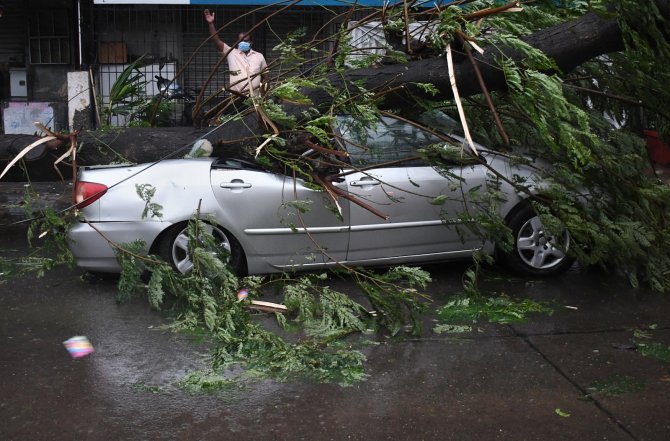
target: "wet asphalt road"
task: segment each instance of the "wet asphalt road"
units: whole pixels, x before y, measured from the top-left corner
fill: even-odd
[[[139,298],[122,306],[115,303],[116,285],[109,282],[92,283],[83,281],[79,270],[57,270],[40,279],[26,277],[0,284],[0,440],[664,440],[670,439],[670,364],[644,356],[633,346],[635,329],[647,329],[647,341],[670,345],[670,297],[629,288],[624,281],[604,274],[572,271],[558,279],[490,281],[487,285],[510,295],[554,302],[555,312],[550,316],[538,316],[523,325],[507,326],[481,323],[467,334],[433,334],[428,328],[422,338],[386,341],[366,348],[368,380],[350,387],[304,382],[249,381],[218,394],[191,394],[174,385],[186,372],[204,367],[204,349],[183,336],[156,330],[168,321]],[[435,280],[428,290],[438,303],[459,287],[463,265],[428,267]],[[643,390],[609,397],[588,388],[595,382],[615,374],[628,376],[644,385]],[[61,342],[74,335],[88,335],[96,352],[81,359],[71,359]],[[25,253],[21,230],[3,230],[0,235],[0,252],[4,255]]]

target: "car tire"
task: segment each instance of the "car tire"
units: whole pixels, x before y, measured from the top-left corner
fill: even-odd
[[[160,238],[157,250],[159,255],[176,270],[184,274],[191,271],[193,264],[190,256],[188,252],[188,223],[182,223],[172,227]],[[219,227],[214,225],[207,224],[210,229],[209,231],[219,244],[229,255],[228,263],[236,274],[241,275],[245,275],[246,271],[245,259],[241,247],[234,237]]]
[[[503,264],[513,271],[524,275],[545,277],[560,274],[572,266],[574,259],[565,254],[570,246],[570,236],[566,228],[559,237],[552,235],[546,231],[539,217],[535,212],[530,204],[525,203],[510,214],[507,220],[507,224],[512,231],[514,241],[512,251],[505,253],[499,253],[503,260]]]

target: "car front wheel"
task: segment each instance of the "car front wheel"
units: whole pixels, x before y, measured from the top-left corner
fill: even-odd
[[[567,229],[563,229],[557,236],[546,230],[539,217],[534,211],[530,205],[526,205],[512,214],[508,220],[508,225],[512,231],[514,239],[514,245],[511,252],[503,254],[503,263],[514,271],[525,275],[536,276],[550,276],[558,274],[568,269],[573,264],[574,259],[566,255],[570,245],[570,236]]]
[[[175,226],[168,230],[161,240],[158,249],[159,255],[175,268],[178,271],[184,274],[190,272],[193,268],[193,262],[189,250],[188,224],[181,224]],[[239,274],[243,273],[242,254],[241,249],[238,243],[229,235],[217,226],[206,224],[207,232],[213,236],[217,245],[224,253],[228,255],[228,263],[235,272]]]

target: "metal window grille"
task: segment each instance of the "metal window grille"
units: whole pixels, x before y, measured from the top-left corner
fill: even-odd
[[[72,56],[70,11],[66,9],[40,9],[31,13],[31,19],[29,22],[29,44],[30,62],[33,64],[70,64]]]
[[[140,56],[144,57],[145,92],[148,98],[158,93],[155,77],[159,75],[171,80],[193,95],[197,95],[201,89],[204,97],[216,96],[219,100],[227,95],[222,90],[228,84],[227,63],[223,62],[215,69],[221,58],[212,41],[206,41],[209,36],[208,29],[203,17],[203,6],[97,5],[91,10],[94,23],[95,48],[91,53],[90,65],[98,66],[99,80],[103,104],[106,98],[105,94],[126,66]],[[253,48],[264,55],[269,64],[275,63],[270,76],[299,74],[286,68],[281,61],[281,54],[273,50],[290,33],[302,27],[307,29],[306,38],[311,39],[317,32],[326,33],[324,26],[331,17],[321,8],[300,8],[296,7],[274,16],[264,25],[255,30]],[[248,30],[272,13],[272,9],[256,10],[252,7],[234,6],[209,7],[215,13],[217,27],[230,23],[220,35],[221,39],[232,45],[237,39],[238,33]],[[112,57],[101,58],[100,47],[110,48],[104,45],[116,45],[114,50],[121,50]],[[184,122],[183,115],[175,115],[174,122],[179,125]],[[322,59],[322,54],[307,53],[308,58]],[[178,105],[178,111],[184,109]]]

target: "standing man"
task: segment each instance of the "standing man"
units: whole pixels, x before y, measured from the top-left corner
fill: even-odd
[[[214,24],[215,18],[213,14],[207,8],[204,12],[204,19],[208,24],[210,34],[218,49],[225,56],[227,53],[227,60],[229,68],[230,82],[229,87],[231,90],[243,95],[259,96],[265,93],[267,85],[267,62],[262,54],[251,49],[252,43],[252,39],[251,35],[244,33],[239,34],[239,41],[237,48],[233,49],[219,38],[216,28]]]

